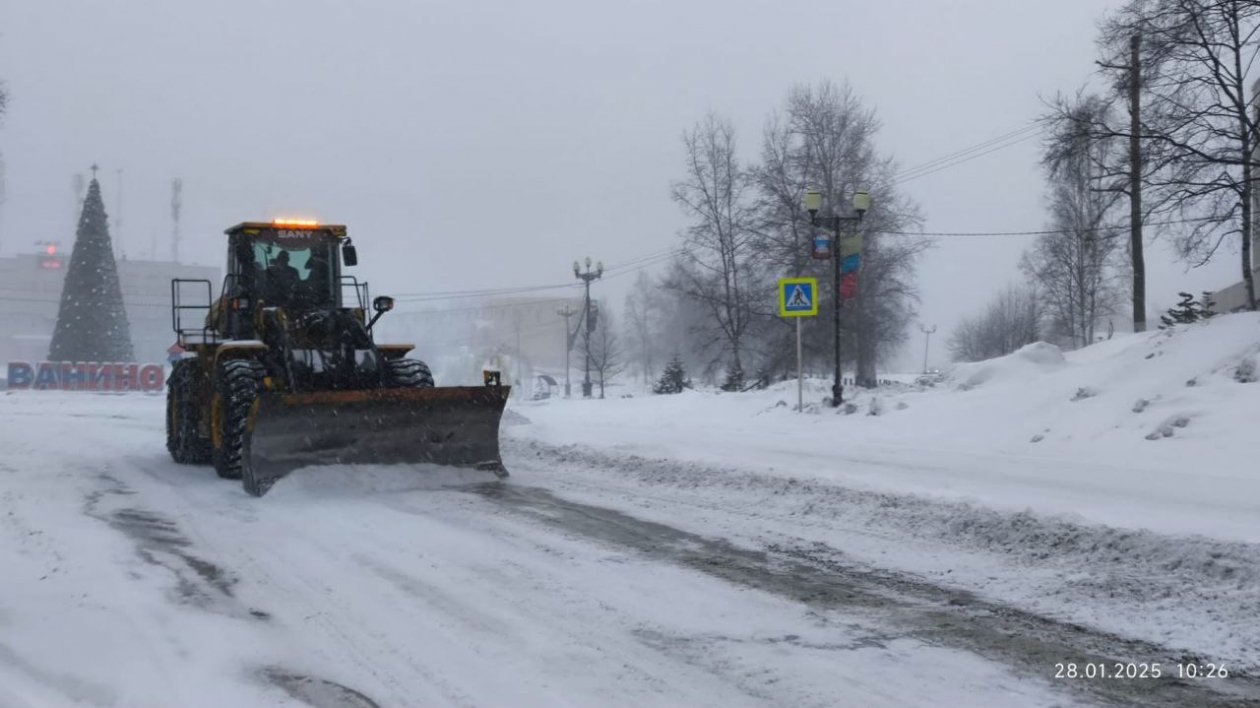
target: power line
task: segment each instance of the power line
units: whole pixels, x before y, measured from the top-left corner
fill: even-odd
[[[866,233],[880,235],[897,235],[943,237],[962,237],[1033,236],[1066,234],[1078,231],[1074,229],[1011,231],[975,232],[930,232],[870,230]],[[1096,230],[1105,230],[1113,228],[1120,229],[1120,225],[1115,227],[1105,227]]]
[[[24,294],[29,294],[29,291],[6,290],[0,290],[0,301],[7,302],[41,303],[54,304],[59,304],[61,300],[59,295],[47,298],[15,297],[4,295],[4,293],[13,292]],[[169,302],[152,303],[142,302],[128,302],[124,301],[124,307],[129,308],[143,308],[145,307],[170,309]]]
[[[686,249],[678,247],[673,247],[648,254],[631,259],[623,263],[611,266],[606,269],[609,272],[626,269],[649,262],[658,262],[663,259],[676,255]]]
[[[527,286],[458,291],[453,291],[422,293],[408,293],[395,296],[396,300],[403,302],[422,302],[458,299],[491,297],[561,289],[575,289],[577,285],[570,283],[548,285]]]
[[[437,291],[425,293],[405,293],[394,296],[398,302],[422,302],[503,296],[552,290],[566,290],[579,289],[583,286],[578,283],[558,283],[550,285],[527,286],[451,291]],[[615,277],[638,271],[666,261],[688,249],[675,247],[632,258],[622,263],[607,268],[608,277]]]
[[[545,305],[549,307],[560,304],[571,303],[574,299],[560,299],[552,298],[517,302],[501,303],[426,310],[410,310],[398,313],[404,315],[424,315],[428,314],[443,315],[450,313],[475,312],[490,310],[506,310],[520,308],[536,307]]]
[[[1045,130],[1045,119],[1038,119],[1031,124],[926,162],[900,171],[894,177],[900,181],[908,180],[920,175],[916,173],[929,174],[939,168],[943,169],[946,162],[951,166],[987,154],[991,151],[1012,145],[1039,134]]]
[[[1027,141],[1040,136],[1044,128],[1037,126],[1036,130],[1012,139],[998,143],[977,152],[972,152],[962,157],[920,169],[899,174],[893,180],[893,184],[901,184],[951,168]]]
[[[1077,233],[1088,229],[1048,229],[1044,230],[970,232],[931,232],[870,230],[866,233],[881,235],[896,235],[946,237],[970,237],[1059,235]],[[1143,226],[1161,226],[1212,221],[1220,221],[1219,217],[1194,217],[1182,219],[1154,222],[1143,222]],[[1097,231],[1124,230],[1130,225],[1126,222],[1102,226],[1088,230]]]

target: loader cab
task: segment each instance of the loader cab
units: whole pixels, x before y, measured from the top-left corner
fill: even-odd
[[[247,222],[228,229],[229,243],[224,293],[230,304],[228,328],[231,338],[252,339],[252,325],[257,307],[282,307],[288,312],[336,309],[342,307],[341,278],[341,249],[349,245],[344,226],[319,225],[314,222],[290,222],[278,221],[270,224]]]

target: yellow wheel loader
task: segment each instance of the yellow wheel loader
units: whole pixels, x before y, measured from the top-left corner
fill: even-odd
[[[341,271],[357,262],[356,250],[344,227],[300,220],[242,223],[228,229],[228,264],[219,297],[212,301],[210,280],[172,280],[172,323],[185,355],[176,362],[167,384],[167,448],[175,461],[188,464],[212,463],[219,477],[241,480],[247,493],[262,497],[278,479],[296,468],[317,465],[427,463],[482,469],[506,478],[498,443],[499,424],[509,393],[496,372],[485,372],[484,386],[436,387],[428,365],[405,356],[413,346],[375,343],[371,328],[394,303],[383,295],[372,300],[373,315],[368,319],[368,285]]]

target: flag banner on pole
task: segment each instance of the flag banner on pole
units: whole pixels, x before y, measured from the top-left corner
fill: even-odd
[[[863,242],[862,236],[856,234],[846,236],[841,239],[840,246],[840,254],[842,258],[850,255],[861,253]]]
[[[819,235],[814,238],[813,243],[812,258],[820,260],[827,260],[831,258],[831,239],[824,235]]]
[[[842,274],[856,273],[859,269],[860,265],[860,254],[855,253],[844,258],[841,265],[841,270]]]
[[[843,275],[840,286],[840,295],[842,300],[852,299],[857,296],[858,282],[858,274],[856,271]]]

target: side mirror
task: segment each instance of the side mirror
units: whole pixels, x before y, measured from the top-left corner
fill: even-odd
[[[394,305],[394,298],[386,296],[379,296],[373,299],[372,305],[376,314],[366,323],[366,329],[370,332],[374,324],[387,312],[393,309]]]
[[[347,238],[342,247],[342,259],[345,266],[353,266],[357,265],[357,253],[355,247],[350,239]]]

